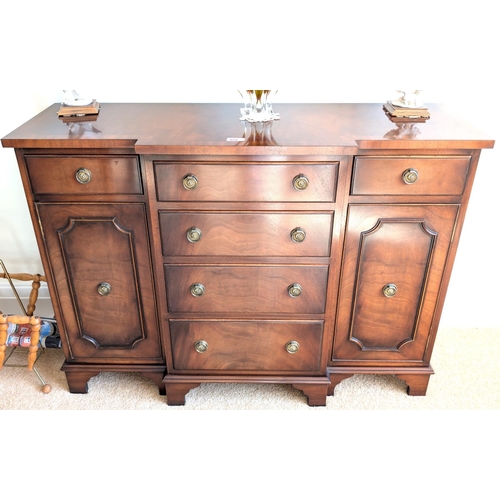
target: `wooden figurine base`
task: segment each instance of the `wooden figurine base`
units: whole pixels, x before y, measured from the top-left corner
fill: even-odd
[[[99,113],[100,106],[95,99],[90,105],[84,106],[69,106],[61,103],[61,106],[57,113],[58,117],[80,116],[91,115],[95,115]]]

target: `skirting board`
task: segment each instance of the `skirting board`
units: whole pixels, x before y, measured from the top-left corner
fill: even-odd
[[[22,282],[15,280],[13,280],[14,285],[19,296],[23,301],[28,299],[32,289],[31,282]],[[6,279],[0,279],[0,299],[8,299],[12,298],[15,299],[15,296],[10,286],[10,285]],[[50,297],[46,283],[42,282],[39,284],[41,285],[38,291],[38,295],[39,299],[50,299]]]
[[[20,314],[22,311],[14,294],[7,280],[3,279],[0,282],[0,311],[7,314]],[[38,299],[36,305],[36,314],[43,316],[53,316],[52,305],[47,285],[42,282],[38,292]],[[21,282],[13,280],[17,292],[21,301],[26,308],[30,294],[32,289],[31,282]]]
[[[5,314],[14,314],[19,315],[23,313],[23,312],[15,298],[0,298],[0,311]],[[53,307],[50,298],[42,298],[37,301],[36,306],[35,313],[33,314],[43,317],[54,317]],[[27,304],[27,300],[21,299],[25,308]]]

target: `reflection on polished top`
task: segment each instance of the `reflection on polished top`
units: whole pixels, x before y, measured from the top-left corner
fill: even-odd
[[[53,105],[2,139],[3,147],[32,148],[132,148],[139,154],[206,154],[215,153],[220,155],[243,154],[353,154],[359,149],[422,149],[443,147],[461,149],[493,148],[494,140],[462,122],[440,105],[428,105],[432,117],[424,123],[393,123],[385,114],[381,104],[274,104],[282,119],[265,125],[241,123],[239,104],[103,103],[98,117],[60,120],[57,116],[58,104]]]

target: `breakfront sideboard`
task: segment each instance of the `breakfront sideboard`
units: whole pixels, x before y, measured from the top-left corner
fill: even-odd
[[[440,106],[430,106],[431,118],[424,122],[392,122],[379,104],[276,104],[282,119],[264,124],[243,123],[238,104],[104,104],[97,116],[60,119],[56,103],[1,140],[4,147],[14,147],[66,357],[63,367],[71,393],[86,393],[89,379],[103,371],[138,372],[156,383],[170,405],[184,404],[188,391],[204,382],[289,383],[306,394],[310,405],[324,405],[338,383],[354,374],[392,374],[405,381],[410,395],[425,395],[431,373],[431,354],[481,149],[493,147],[494,142],[460,123]]]

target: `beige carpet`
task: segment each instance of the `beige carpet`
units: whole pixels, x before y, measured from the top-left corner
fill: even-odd
[[[44,394],[36,374],[23,368],[6,367],[0,370],[0,409],[7,410],[155,410],[172,411],[195,410],[309,410],[314,411],[337,410],[500,410],[500,328],[472,329],[447,329],[440,329],[435,347],[432,363],[435,373],[431,377],[426,397],[407,397],[405,384],[397,378],[390,376],[357,375],[345,380],[336,387],[335,396],[327,398],[327,407],[310,408],[303,393],[288,385],[248,384],[205,384],[189,392],[184,407],[169,407],[166,403],[166,397],[159,395],[157,388],[153,383],[137,374],[102,373],[89,381],[89,394],[69,394],[64,373],[60,371],[63,360],[62,350],[48,348],[39,359],[36,365],[41,375],[52,388],[50,393]]]

